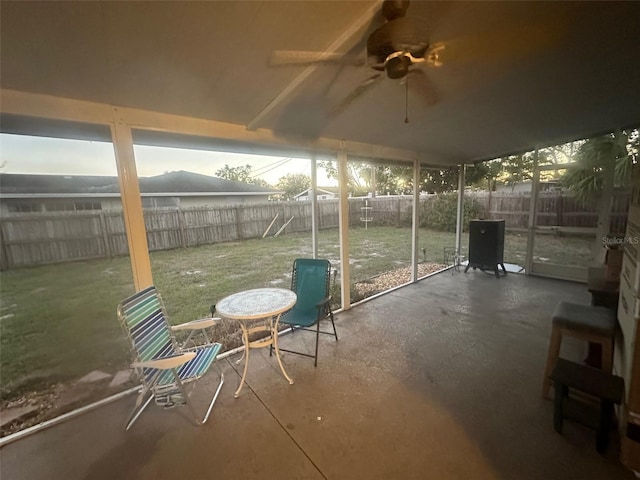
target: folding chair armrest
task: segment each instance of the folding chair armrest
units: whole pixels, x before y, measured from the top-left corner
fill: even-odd
[[[189,330],[194,330],[207,328],[211,327],[221,320],[221,318],[215,317],[206,318],[195,320],[170,327],[172,331]]]
[[[137,368],[151,368],[165,370],[175,368],[180,366],[195,358],[197,352],[186,352],[184,353],[175,355],[168,357],[145,361],[132,363],[132,367]]]
[[[332,297],[330,296],[328,296],[317,303],[316,307],[321,307],[325,305],[331,301]]]

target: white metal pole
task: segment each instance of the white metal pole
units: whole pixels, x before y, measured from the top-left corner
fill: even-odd
[[[456,254],[459,259],[461,255],[462,241],[464,213],[464,199],[465,177],[465,165],[461,164],[459,168],[458,189],[457,209],[456,226],[455,249]]]
[[[344,150],[340,150],[337,155],[338,165],[339,189],[339,225],[340,247],[341,277],[341,293],[342,309],[347,310],[351,308],[350,289],[349,243],[348,241],[349,219],[349,213],[347,155]]]
[[[539,152],[537,146],[534,153],[533,177],[532,180],[532,188],[530,200],[529,212],[528,231],[527,248],[525,260],[525,272],[528,276],[532,273],[535,238],[536,219],[537,213],[537,203],[539,190],[540,176],[539,160],[538,156]]]
[[[606,163],[604,166],[603,190],[598,200],[596,238],[592,246],[591,259],[594,264],[603,264],[605,261],[605,255],[606,251],[603,247],[603,243],[602,239],[609,233],[610,228],[611,210],[613,199],[615,180],[615,158],[611,157],[605,159]],[[620,130],[616,130],[616,136],[620,135]]]
[[[420,190],[420,162],[417,160],[414,161],[413,182],[413,198],[412,221],[412,232],[411,277],[411,282],[416,282],[418,278],[419,225]]]
[[[315,154],[313,154],[311,158],[311,188],[310,192],[311,204],[312,239],[312,254],[313,258],[318,258],[318,220],[317,181],[317,163]]]

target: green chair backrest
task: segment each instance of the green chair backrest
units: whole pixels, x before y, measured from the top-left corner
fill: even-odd
[[[330,284],[331,266],[329,261],[325,259],[307,259],[303,258],[294,260],[291,289],[297,294],[297,301],[291,312],[296,318],[317,319],[325,315],[325,311],[318,311],[318,304],[330,294]]]

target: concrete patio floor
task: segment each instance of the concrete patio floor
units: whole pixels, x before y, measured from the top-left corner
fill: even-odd
[[[567,421],[561,437],[552,428],[552,402],[539,398],[550,327],[550,315],[559,299],[588,303],[590,299],[584,285],[512,274],[500,279],[471,270],[468,274],[446,272],[374,299],[336,317],[340,341],[321,337],[319,367],[313,368],[313,360],[283,353],[284,365],[296,384],[288,385],[267,350],[251,351],[247,384],[237,400],[232,397],[239,380],[237,355],[221,361],[226,381],[208,424],[198,428],[190,422],[183,408],[164,411],[152,404],[128,433],[122,427],[135,399],[131,396],[5,446],[0,451],[0,472],[3,479],[232,479],[610,479],[631,479],[634,475],[619,464],[617,435],[604,457],[595,452],[595,432]],[[312,333],[301,332],[281,338],[281,345],[313,345]],[[207,400],[202,391],[213,384],[214,378],[202,380],[194,397],[202,408]],[[566,344],[562,355],[578,358],[584,353],[580,344]]]

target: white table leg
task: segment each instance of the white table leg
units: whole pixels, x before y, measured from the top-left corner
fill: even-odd
[[[243,338],[244,347],[245,347],[243,355],[245,362],[244,361],[243,373],[240,382],[239,386],[234,394],[234,398],[238,398],[241,390],[244,384],[246,375],[247,373],[249,358],[250,347],[248,333],[246,326],[241,322],[241,327]]]
[[[290,384],[294,384],[294,380],[290,378],[285,370],[281,360],[278,345],[278,327],[281,314],[278,314],[275,323],[275,327],[273,324],[273,317],[271,320],[272,329],[271,334],[277,360],[281,370],[284,376]]]

